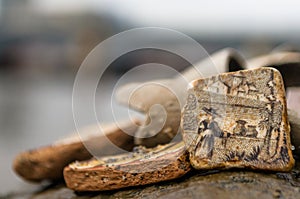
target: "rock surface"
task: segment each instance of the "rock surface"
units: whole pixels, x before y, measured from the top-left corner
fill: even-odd
[[[74,199],[80,199],[91,198],[95,199],[124,198],[168,198],[172,199],[191,198],[245,198],[262,198],[266,199],[281,198],[299,198],[300,190],[299,166],[290,173],[268,173],[244,171],[224,171],[220,172],[216,171],[210,171],[210,173],[202,173],[199,171],[192,171],[187,175],[179,179],[152,185],[144,186],[113,191],[99,192],[93,192],[77,193],[67,188],[63,185],[56,185],[38,192],[30,194],[12,194],[0,197],[3,198],[13,199],[18,198],[45,199],[49,198]]]

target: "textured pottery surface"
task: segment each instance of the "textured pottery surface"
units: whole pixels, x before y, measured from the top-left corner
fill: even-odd
[[[67,186],[72,189],[78,191],[97,191],[110,190],[133,186],[149,184],[179,178],[188,172],[191,168],[187,153],[183,142],[178,143],[173,143],[165,145],[160,145],[155,148],[148,149],[144,147],[135,148],[133,153],[128,153],[121,155],[105,157],[88,161],[78,162],[73,163],[64,169],[64,176]]]

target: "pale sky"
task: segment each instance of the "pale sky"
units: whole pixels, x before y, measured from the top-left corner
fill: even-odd
[[[79,1],[73,0],[32,0],[35,6],[44,13],[48,14],[57,13],[80,12],[85,11],[99,13],[109,13],[119,18],[127,20],[139,26],[158,26],[193,32],[202,32],[210,34],[218,34],[219,31],[223,34],[234,34],[234,32],[246,34],[250,31],[253,34],[275,34],[273,35],[288,34],[298,36],[300,33],[300,0],[287,0],[283,1],[269,0],[262,0],[254,2],[253,0],[228,0],[224,1],[216,0],[197,1],[185,0],[83,0]]]

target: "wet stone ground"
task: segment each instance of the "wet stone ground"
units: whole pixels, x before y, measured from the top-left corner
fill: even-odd
[[[1,197],[0,198],[19,198],[42,199],[52,198],[71,199],[100,198],[98,199],[107,198],[181,198],[237,198],[265,198],[300,198],[300,166],[298,161],[298,163],[291,173],[273,173],[246,171],[242,170],[221,171],[211,171],[207,172],[193,171],[180,179],[156,184],[113,191],[99,192],[77,193],[67,188],[62,184],[51,185],[31,194],[12,193]]]

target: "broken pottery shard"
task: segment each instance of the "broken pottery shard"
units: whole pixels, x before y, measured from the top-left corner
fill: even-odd
[[[223,74],[193,81],[189,90],[187,100],[183,110],[181,127],[183,131],[183,138],[190,154],[191,165],[197,169],[230,168],[248,168],[279,171],[290,171],[295,163],[292,155],[290,139],[290,129],[287,116],[285,93],[283,82],[280,74],[276,69],[268,68],[260,68],[258,69],[241,71]]]
[[[33,150],[29,150],[18,154],[13,163],[13,168],[15,172],[25,180],[37,182],[45,180],[58,180],[63,178],[63,168],[75,160],[89,160],[92,156],[86,148],[87,144],[96,151],[101,151],[104,155],[115,154],[120,151],[115,149],[118,147],[128,151],[131,151],[134,146],[133,140],[133,136],[128,135],[127,132],[135,132],[138,126],[130,121],[126,122],[121,123],[120,127],[113,123],[103,127],[104,136],[101,132],[98,124],[79,130],[81,138],[77,133],[67,138],[58,141],[49,146],[41,147]],[[115,148],[111,146],[113,145],[118,146]],[[139,123],[136,119],[134,122]],[[126,131],[125,133],[122,129]]]
[[[189,171],[191,167],[188,159],[188,155],[185,149],[184,142],[174,143],[164,145],[160,145],[155,148],[145,148],[141,146],[134,149],[134,152],[116,156],[110,156],[97,159],[93,159],[89,161],[77,162],[71,164],[64,169],[64,176],[67,186],[72,189],[78,191],[97,191],[112,190],[126,187],[142,185],[164,181],[181,177]]]

